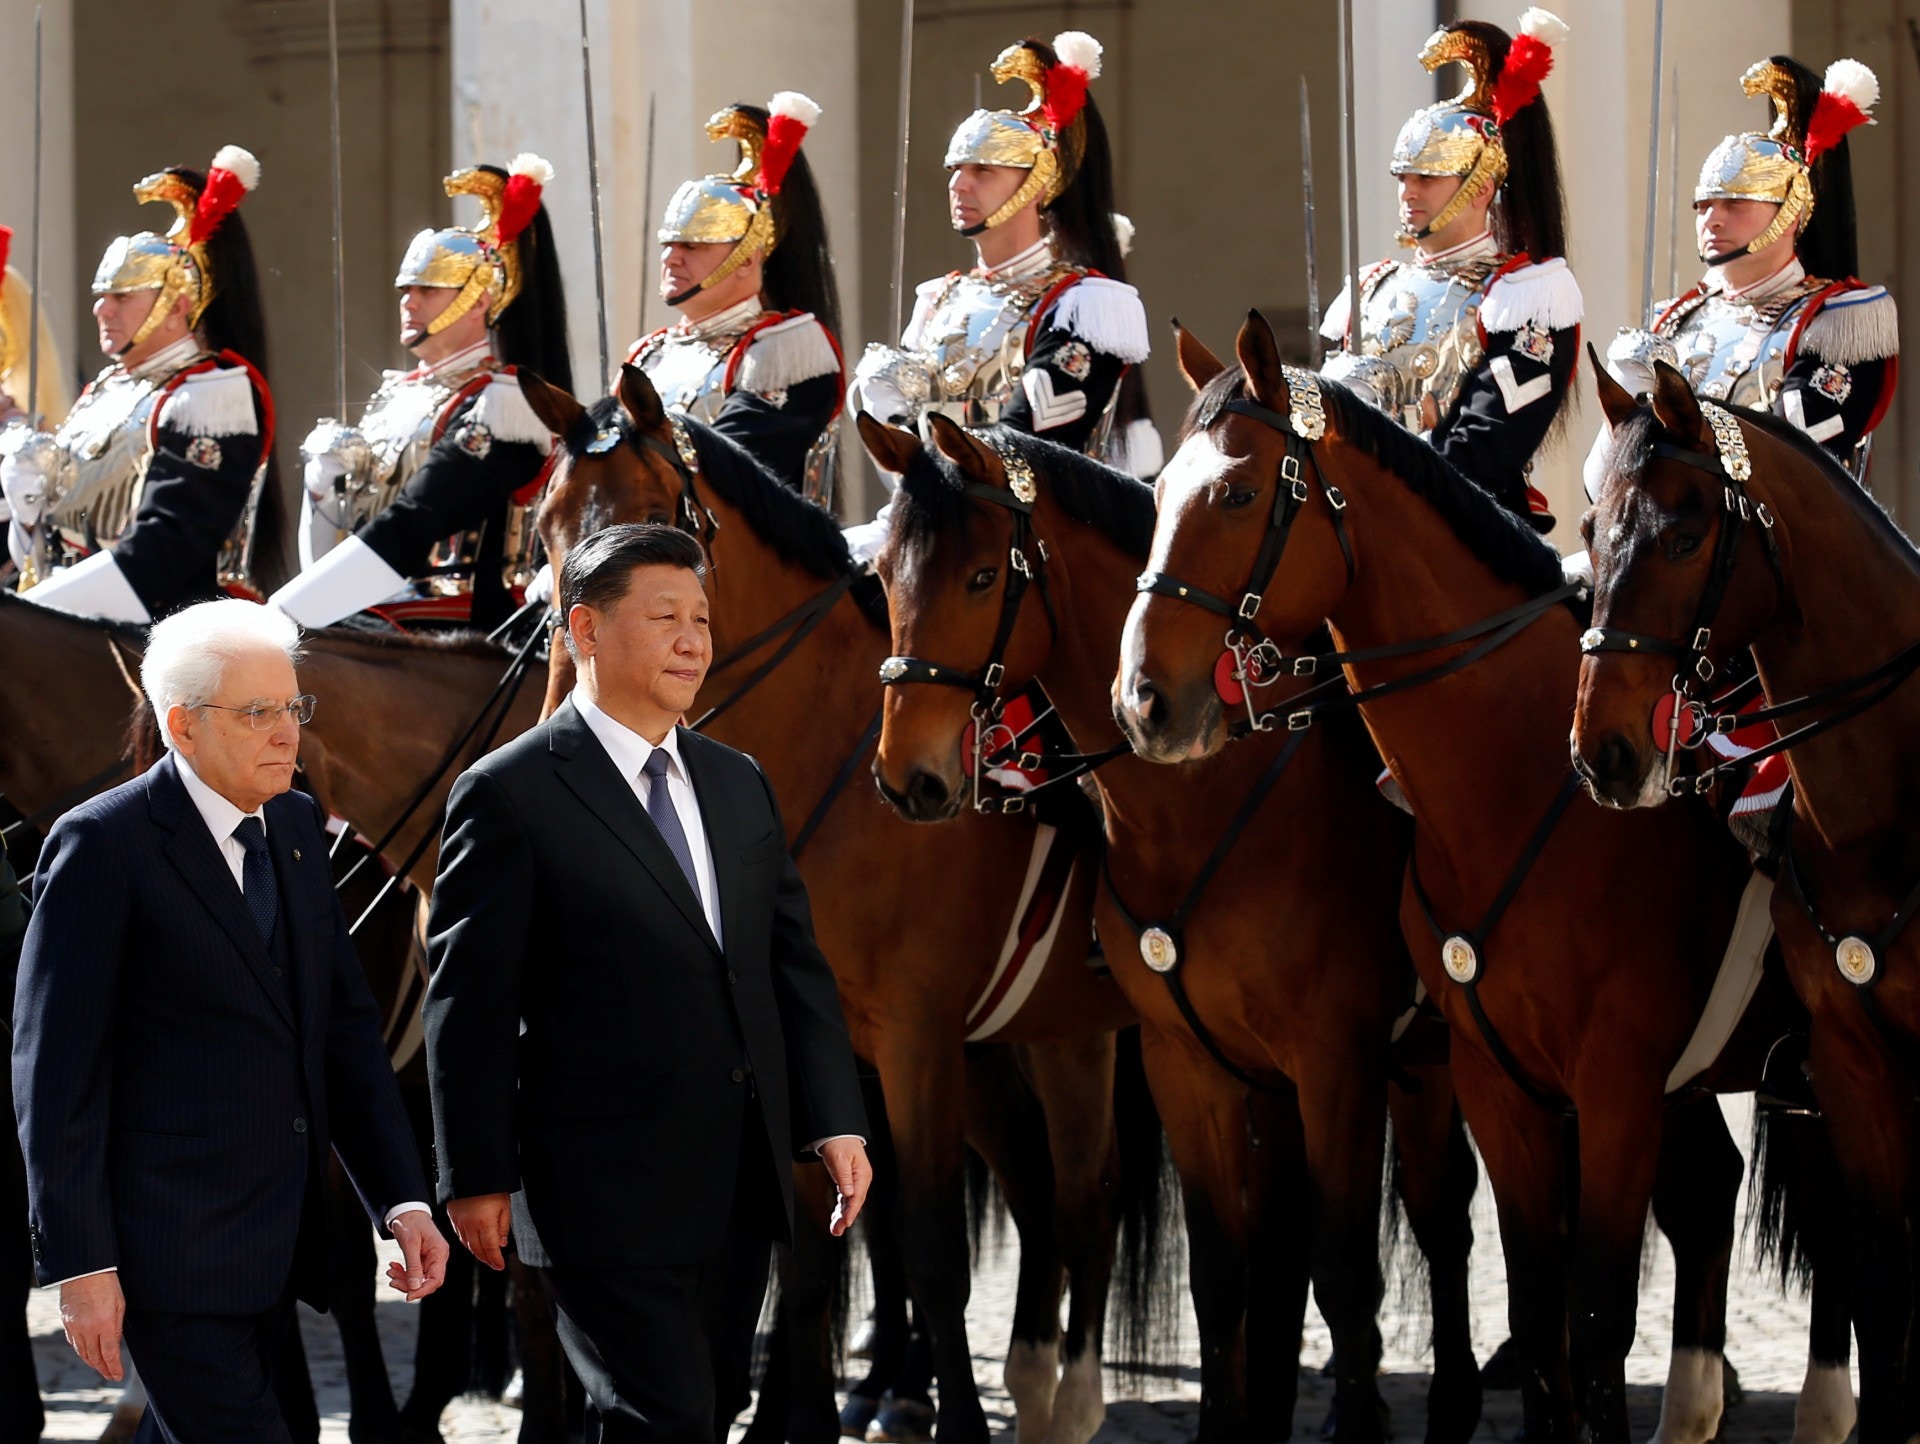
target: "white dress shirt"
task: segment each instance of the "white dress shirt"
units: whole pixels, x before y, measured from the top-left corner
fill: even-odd
[[[695,790],[678,747],[678,727],[671,729],[658,747],[670,756],[666,776],[669,795],[685,836],[694,866],[700,905],[715,940],[724,947],[712,854]],[[632,790],[644,811],[649,806],[651,785],[642,772],[657,746],[606,713],[576,689],[572,694],[574,706]]]
[[[671,729],[659,745],[670,757],[667,773],[669,793],[681,823],[695,867],[702,909],[716,940],[724,947],[711,848],[692,782],[678,748],[678,727]],[[596,739],[600,741],[645,810],[651,785],[643,776],[643,769],[656,746],[607,714],[577,688],[570,694],[572,703]],[[865,1139],[857,1135],[832,1135],[814,1141],[809,1148],[817,1154],[825,1143],[845,1137],[864,1143]]]

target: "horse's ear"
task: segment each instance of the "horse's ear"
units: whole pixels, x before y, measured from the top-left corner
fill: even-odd
[[[1181,374],[1193,391],[1198,392],[1225,369],[1225,364],[1209,349],[1175,319],[1172,323],[1176,340],[1176,361]]]
[[[866,411],[861,409],[856,418],[857,430],[869,453],[880,467],[895,475],[903,475],[914,458],[922,449],[920,439],[914,432],[885,424]]]
[[[1653,407],[1656,418],[1665,430],[1682,440],[1705,445],[1707,441],[1707,426],[1689,382],[1683,374],[1664,361],[1654,361],[1655,388],[1653,394]]]
[[[1609,372],[1596,349],[1590,341],[1587,348],[1598,396],[1610,428],[1617,428],[1638,409],[1636,398]]]
[[[1246,378],[1248,388],[1254,399],[1271,409],[1285,411],[1287,404],[1287,391],[1277,344],[1271,327],[1259,310],[1251,310],[1236,339],[1236,353]]]
[[[643,431],[656,431],[666,423],[666,409],[652,383],[643,370],[630,364],[623,364],[617,390],[619,401],[634,425]]]
[[[985,482],[994,481],[991,451],[967,431],[942,413],[932,411],[927,418],[934,442],[938,449],[973,479]]]
[[[530,369],[516,368],[517,379],[524,397],[539,420],[556,436],[565,437],[571,432],[575,423],[585,414],[585,410],[572,394],[548,382]]]

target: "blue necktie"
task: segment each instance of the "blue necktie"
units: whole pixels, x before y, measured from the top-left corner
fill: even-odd
[[[667,774],[670,756],[664,749],[656,746],[643,766],[643,774],[649,781],[648,813],[681,868],[697,902],[702,898],[688,840],[670,794]]]
[[[264,943],[270,943],[277,916],[277,888],[275,870],[267,845],[264,823],[260,818],[250,816],[242,819],[232,835],[246,851],[243,867],[243,888],[244,900]]]

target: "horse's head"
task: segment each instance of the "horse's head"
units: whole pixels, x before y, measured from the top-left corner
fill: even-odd
[[[1123,634],[1114,716],[1141,757],[1169,763],[1210,755],[1228,740],[1227,713],[1215,679],[1225,650],[1301,640],[1330,614],[1349,583],[1350,571],[1332,507],[1338,495],[1325,487],[1318,471],[1329,447],[1308,443],[1294,423],[1332,439],[1331,419],[1320,415],[1316,397],[1298,413],[1270,326],[1252,311],[1236,339],[1238,368],[1229,368],[1184,330],[1178,333],[1178,365],[1196,394],[1174,453],[1157,480],[1158,516],[1150,557]]]
[[[1598,801],[1617,807],[1653,806],[1667,797],[1668,753],[1678,712],[1678,743],[1699,746],[1700,705],[1712,697],[1725,659],[1745,649],[1782,600],[1777,517],[1746,485],[1747,437],[1761,438],[1729,409],[1703,407],[1680,372],[1656,362],[1654,392],[1644,405],[1610,376],[1595,354],[1593,372],[1612,438],[1600,494],[1581,524],[1594,568],[1593,626],[1582,638],[1583,656],[1572,736],[1573,763]]]
[[[998,721],[998,708],[1036,675],[1054,644],[1053,603],[1046,595],[1045,557],[1030,530],[1036,491],[1031,466],[937,414],[929,419],[936,452],[925,448],[914,433],[885,426],[863,413],[858,420],[861,437],[878,463],[901,476],[888,542],[877,564],[888,595],[894,655],[882,669],[887,688],[875,776],[882,793],[909,819],[932,822],[956,815],[969,796],[965,742],[971,724],[986,728],[982,743],[1010,743]]]
[[[653,522],[698,527],[690,477],[697,468],[680,453],[670,415],[644,371],[624,364],[614,395],[585,406],[569,393],[525,372],[520,385],[535,413],[561,440],[537,524],[549,557],[557,564],[576,543],[608,525],[625,522]]]
[[[627,522],[678,524],[703,536],[693,480],[697,465],[680,451],[680,436],[651,382],[639,368],[623,364],[615,394],[585,407],[575,396],[531,373],[521,372],[521,388],[536,414],[560,440],[536,523],[554,572],[554,596],[558,607],[558,571],[571,547],[606,526]],[[574,673],[568,649],[555,644],[552,649],[545,711],[551,712],[572,688]]]

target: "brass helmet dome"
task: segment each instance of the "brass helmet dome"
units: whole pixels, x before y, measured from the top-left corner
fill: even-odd
[[[519,239],[541,208],[543,192],[554,176],[551,164],[533,153],[520,153],[511,161],[506,176],[481,166],[463,168],[445,177],[443,185],[448,197],[471,195],[482,204],[482,222],[472,230],[458,227],[421,230],[410,243],[394,281],[395,287],[421,286],[457,288],[460,294],[426,326],[426,335],[436,335],[470,312],[483,296],[492,295],[486,319],[491,326],[521,292],[524,278]]]
[[[1498,67],[1484,37],[1465,25],[1444,26],[1429,37],[1417,58],[1430,73],[1451,62],[1467,67],[1468,85],[1454,98],[1416,110],[1399,131],[1389,168],[1394,175],[1459,176],[1463,183],[1444,207],[1419,230],[1400,229],[1398,240],[1409,247],[1451,224],[1479,195],[1498,190],[1507,175],[1508,161],[1502,130],[1515,114],[1534,102],[1570,29],[1558,16],[1535,5],[1522,14],[1518,33]]]
[[[661,243],[733,243],[733,250],[704,279],[668,300],[675,306],[726,278],[756,254],[769,257],[786,234],[785,209],[780,200],[781,189],[804,140],[821,113],[820,106],[801,92],[782,90],[769,99],[765,124],[749,110],[737,105],[716,112],[705,125],[709,141],[734,140],[738,147],[738,162],[731,173],[709,175],[683,183],[669,199],[656,239]]]
[[[1054,36],[1050,61],[1036,41],[1024,41],[1006,47],[995,60],[991,73],[996,82],[1024,81],[1032,95],[1021,111],[977,109],[960,124],[949,141],[944,164],[950,170],[966,163],[1026,168],[1030,175],[1002,205],[982,221],[961,231],[969,237],[1004,223],[1037,198],[1045,209],[1071,185],[1086,147],[1084,114],[1088,85],[1101,74],[1103,47],[1087,32],[1067,31]]]
[[[1811,219],[1816,201],[1811,167],[1858,125],[1873,123],[1869,113],[1881,93],[1877,78],[1867,66],[1853,59],[1836,60],[1827,68],[1819,94],[1809,110],[1794,72],[1774,59],[1758,61],[1741,76],[1742,89],[1749,97],[1767,96],[1773,118],[1767,132],[1744,132],[1724,137],[1707,156],[1696,183],[1695,203],[1719,199],[1760,200],[1780,206],[1771,223],[1746,246],[1710,261],[1717,265],[1769,247],[1783,235],[1798,235]]]
[[[143,203],[162,201],[172,204],[177,218],[164,236],[147,230],[116,238],[105,250],[90,287],[95,295],[151,290],[160,292],[151,310],[123,350],[142,344],[172,311],[179,297],[189,297],[188,325],[196,326],[214,297],[218,283],[209,260],[208,243],[260,178],[260,165],[252,152],[229,144],[217,151],[203,185],[196,188],[187,178],[173,171],[160,171],[143,179],[133,188],[136,199]]]

